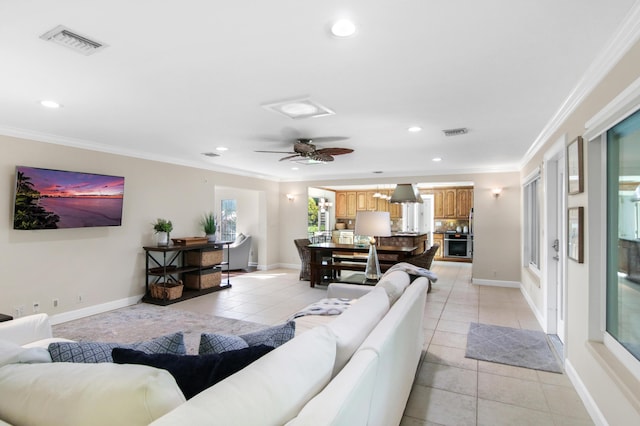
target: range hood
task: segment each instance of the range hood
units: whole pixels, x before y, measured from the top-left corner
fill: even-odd
[[[389,201],[392,203],[423,203],[423,200],[418,191],[412,184],[398,184],[395,189]]]

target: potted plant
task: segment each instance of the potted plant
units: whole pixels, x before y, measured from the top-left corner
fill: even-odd
[[[159,217],[156,222],[152,224],[154,230],[157,235],[157,246],[169,246],[169,237],[170,233],[173,229],[172,223],[170,220],[166,220]]]
[[[204,214],[200,222],[201,225],[207,237],[209,242],[215,242],[216,238],[215,234],[217,229],[217,218],[215,214],[211,212]]]

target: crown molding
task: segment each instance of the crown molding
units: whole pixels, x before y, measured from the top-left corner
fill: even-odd
[[[636,1],[619,28],[614,34],[565,100],[560,107],[535,140],[525,154],[520,163],[520,167],[524,167],[535,155],[575,110],[623,57],[640,38],[640,1]]]

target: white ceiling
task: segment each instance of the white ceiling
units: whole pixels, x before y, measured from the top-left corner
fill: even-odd
[[[598,57],[633,6],[634,0],[478,0],[313,1],[97,0],[15,1],[1,0],[0,5],[0,133],[213,169],[285,180],[374,177],[373,171],[382,171],[384,177],[517,169],[526,153],[567,98],[591,63]],[[345,136],[346,141],[318,143],[318,147],[346,147],[356,152],[337,157],[333,163],[306,166],[277,160],[284,155],[253,152],[257,150],[290,150],[292,137]],[[334,116],[294,121],[263,109],[263,104],[305,95],[336,112]],[[107,49],[87,57],[38,38],[59,24],[110,45]],[[358,34],[346,40],[329,36],[328,27],[338,17],[349,17],[357,24]],[[468,126],[469,134],[446,138],[441,130]],[[38,105],[41,99],[54,99],[64,106],[51,111]],[[200,155],[226,145],[230,149],[213,160]],[[407,127],[422,126],[422,133],[408,133]],[[438,163],[430,161],[435,156],[444,159]]]

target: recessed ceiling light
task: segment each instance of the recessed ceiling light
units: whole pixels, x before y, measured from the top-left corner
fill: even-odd
[[[219,146],[221,147],[217,147],[216,150],[219,151],[228,151],[228,148],[227,147]]]
[[[384,172],[382,171],[376,170],[378,171],[374,171],[371,173],[377,174],[381,174]]]
[[[413,126],[406,129],[410,132],[414,132],[413,133],[419,132],[423,129],[421,127],[417,126]]]
[[[453,136],[462,135],[468,133],[468,128],[462,128],[448,129],[442,130],[446,137],[447,136]]]
[[[436,157],[432,159],[432,161],[437,162],[443,161],[442,160],[442,158],[438,157]]]
[[[50,100],[42,100],[40,103],[42,106],[55,109],[56,108],[60,108],[61,106],[60,104],[54,101]]]
[[[261,105],[266,109],[283,115],[290,118],[295,119],[314,118],[336,114],[333,111],[308,98],[303,98],[299,99],[294,99]]]
[[[340,19],[334,23],[331,27],[331,32],[334,36],[338,37],[343,38],[349,37],[355,34],[356,30],[355,24],[351,21],[347,19]]]
[[[298,170],[300,169],[297,167],[292,167],[291,170],[295,170],[293,171]]]
[[[212,152],[206,152],[201,154],[204,156],[211,157],[213,158],[214,157],[219,157],[219,154]]]

